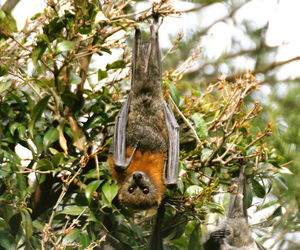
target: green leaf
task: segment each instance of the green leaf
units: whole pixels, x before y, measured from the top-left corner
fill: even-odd
[[[0,228],[0,246],[4,247],[1,249],[16,249],[15,246],[14,237],[6,230],[2,230],[4,229]]]
[[[116,196],[118,192],[118,187],[114,182],[111,186],[107,181],[102,187],[102,191],[105,196],[107,199],[110,205],[112,204],[112,201]]]
[[[43,171],[52,170],[54,169],[54,167],[52,163],[52,161],[51,163],[48,159],[42,158],[44,159],[40,159],[37,164],[36,169],[39,170]]]
[[[17,213],[15,214],[10,218],[8,223],[10,228],[10,232],[11,232],[13,236],[16,236],[17,233],[21,223],[22,219],[21,213]]]
[[[65,214],[77,216],[81,214],[83,210],[87,208],[87,206],[69,206],[64,209],[65,210],[59,211],[57,212],[56,215],[61,214]],[[87,210],[86,211],[87,213]]]
[[[133,223],[130,221],[128,221],[131,227],[132,231],[136,234],[139,239],[143,239],[144,235],[143,237],[143,231]]]
[[[2,10],[0,10],[0,20],[3,21],[5,20],[6,16],[4,11]]]
[[[82,79],[76,74],[74,73],[76,72],[72,71],[70,73],[70,82],[69,80],[68,84],[75,84],[77,85],[81,83]]]
[[[288,168],[284,167],[281,167],[281,168],[277,170],[280,174],[284,174],[293,175],[294,177],[295,174],[291,172]]]
[[[29,106],[29,110],[32,111],[35,106],[35,103],[34,102],[27,92],[23,91],[22,92],[27,101],[27,105],[25,102],[24,105],[25,103],[28,108]]]
[[[95,215],[91,210],[89,213],[89,215],[86,221],[96,222],[100,222],[99,221]]]
[[[70,41],[64,41],[60,43],[59,43],[56,48],[55,52],[57,53],[73,50],[74,48],[74,44]]]
[[[27,241],[28,240],[32,237],[33,233],[33,227],[31,217],[28,211],[29,210],[23,209],[21,210],[22,218],[22,224],[25,231],[26,237]]]
[[[80,250],[84,250],[85,249],[90,245],[91,241],[91,240],[87,234],[83,233],[80,238],[80,243],[81,245]]]
[[[141,28],[142,29],[148,29],[152,26],[148,23],[139,22],[135,23],[138,25],[137,26]]]
[[[15,100],[19,105],[19,106],[23,111],[27,112],[27,108],[23,101],[21,99],[18,95],[17,93],[17,95],[12,92],[11,93],[10,91],[9,96]]]
[[[176,105],[179,106],[180,98],[180,94],[178,90],[175,85],[170,82],[167,82],[169,87],[171,96]]]
[[[34,138],[33,139],[34,145],[36,146],[37,150],[37,155],[39,155],[44,149],[42,137],[41,138],[40,134],[36,134]]]
[[[247,204],[247,208],[249,208],[252,204],[253,199],[253,195],[252,191],[247,187],[249,186],[246,186],[246,190]]]
[[[28,125],[28,127],[30,134],[32,138],[34,137],[34,133],[33,132],[36,121],[40,118],[43,113],[43,112],[47,105],[50,98],[50,96],[47,96],[45,97],[39,101],[32,111],[31,116],[31,120]]]
[[[267,171],[273,172],[271,171],[275,168],[271,163],[265,162],[260,162],[257,167],[258,171],[258,173],[264,172]]]
[[[95,24],[102,22],[107,21],[109,20],[102,11],[98,11],[98,12],[95,18]]]
[[[256,197],[263,198],[264,198],[266,194],[264,187],[257,181],[254,179],[251,180],[252,186],[253,187],[255,194],[258,196]]]
[[[58,140],[59,135],[59,131],[57,130],[58,129],[53,127],[49,129],[44,136],[43,141],[44,146],[46,149],[53,143]]]
[[[256,153],[257,147],[258,146],[255,145],[251,146],[251,147],[247,149],[247,155],[250,155]]]
[[[185,187],[184,186],[184,180],[186,179],[180,178],[179,177],[177,184],[177,188],[182,195],[184,192]]]
[[[45,43],[46,41],[46,45],[47,43],[49,50],[51,48],[49,39],[47,35],[45,34],[40,34],[35,37],[38,38],[44,41]]]
[[[18,31],[17,29],[17,25],[16,21],[13,17],[10,12],[6,11],[4,11],[6,16],[7,29],[12,32],[16,32]]]
[[[10,125],[9,130],[12,135],[14,135],[15,131],[17,130],[20,137],[23,137],[26,130],[26,129],[23,125],[18,122],[14,122],[14,123]]]
[[[27,182],[24,174],[18,174],[16,175],[17,183],[17,187],[21,192],[25,192],[26,193],[22,195],[26,195]]]
[[[101,51],[105,52],[111,55],[112,53],[110,49],[106,48],[101,48]]]
[[[280,174],[275,174],[273,180],[276,186],[281,194],[287,190],[288,190],[288,187],[286,181],[283,176],[279,175]]]
[[[70,41],[64,41],[60,43],[59,43],[56,48],[56,51],[54,52],[58,53],[67,51],[75,49],[74,48],[74,44]]]
[[[65,90],[61,95],[61,98],[64,103],[70,108],[72,108],[76,102],[79,102],[79,100],[76,95],[69,90]]]
[[[95,180],[93,181],[87,185],[85,190],[85,194],[90,205],[91,200],[93,196],[93,194],[97,189],[103,181],[104,180]]]
[[[35,20],[43,14],[41,13],[37,13],[31,17],[30,20],[34,21]]]
[[[99,127],[99,125],[103,123],[105,120],[106,119],[101,116],[93,116],[90,118],[89,119],[84,126],[84,130],[87,131],[85,130],[96,128],[94,127]]]
[[[237,145],[237,149],[241,151],[241,153],[245,156],[247,153],[244,147],[240,145]]]
[[[214,213],[218,213],[222,215],[225,215],[225,210],[223,206],[218,203],[214,202],[207,202],[206,205],[209,209],[209,211]]]
[[[110,64],[107,64],[106,67],[107,70],[111,69],[115,69],[124,68],[126,67],[126,62],[123,60],[118,60]]]
[[[11,86],[12,82],[0,82],[0,94],[7,90],[10,86]]]
[[[43,230],[45,225],[41,222],[37,220],[34,220],[32,223],[34,228],[38,230],[36,231],[43,232]]]
[[[188,249],[189,241],[186,236],[182,236],[178,239],[172,240],[172,243],[178,247],[182,247],[179,249]]]
[[[47,27],[47,34],[50,40],[53,38],[58,39],[56,38],[61,36],[62,29],[63,30],[65,28],[66,24],[64,21],[64,19],[59,17],[55,17],[49,24]]]
[[[202,141],[205,141],[207,139],[208,135],[208,128],[205,121],[198,113],[194,113],[193,116],[194,123],[196,128],[196,132],[199,137]]]
[[[58,152],[60,153],[56,153],[52,158],[51,161],[55,169],[57,167],[63,163],[65,159],[65,157],[64,153]]]
[[[6,66],[1,64],[0,67],[0,77],[6,75],[7,74],[7,70]],[[2,84],[1,82],[0,86]]]
[[[202,187],[195,185],[191,185],[193,186],[189,186],[185,192],[184,196],[185,195],[196,195],[200,193],[203,189]]]
[[[177,239],[181,237],[185,231],[185,229],[187,222],[186,218],[185,218],[179,214],[175,214],[174,216],[169,217],[169,219],[167,220],[165,225],[169,225],[173,223],[175,220],[178,224],[175,226],[171,226],[170,229],[166,230],[164,230],[163,235],[163,239],[164,237],[166,241],[173,240]],[[156,214],[156,219],[158,215],[159,214]]]
[[[279,164],[283,162],[284,161],[284,157],[283,157],[279,155],[275,155],[277,156],[273,157],[274,161],[275,159],[278,164]]]
[[[190,240],[188,250],[192,250],[196,249],[200,250],[204,249],[202,247],[201,241],[202,235],[201,230],[200,223],[197,223],[197,224],[190,237]]]
[[[102,71],[100,68],[98,71],[98,81],[102,81],[101,80],[106,78],[108,76],[107,71]]]
[[[33,50],[31,56],[33,64],[35,68],[38,72],[41,72],[40,65],[38,64],[38,60],[41,60],[44,53],[47,47],[45,43],[43,42],[38,42],[36,47]]]
[[[215,180],[212,187],[210,188],[212,189],[217,188],[217,187],[219,183],[219,178],[215,178],[217,179]]]
[[[276,208],[276,209],[271,216],[271,218],[273,218],[277,217],[282,216],[282,207],[280,206]]]
[[[45,174],[39,173],[37,177],[38,184],[39,184],[43,183],[46,179],[47,174]]]
[[[105,103],[105,107],[104,112],[107,113],[108,113],[108,111],[116,107],[117,106],[113,105]],[[104,118],[103,120],[105,120]]]
[[[201,153],[201,162],[204,162],[208,159],[211,154],[212,154],[213,150],[206,148],[204,148]]]
[[[91,34],[92,29],[91,26],[86,26],[88,27],[80,27],[80,31],[79,29],[80,34],[87,35],[87,34]]]
[[[77,228],[73,228],[70,234],[66,235],[64,238],[62,242],[63,245],[67,245],[65,244],[70,243],[72,242],[78,238],[81,232],[81,230]]]

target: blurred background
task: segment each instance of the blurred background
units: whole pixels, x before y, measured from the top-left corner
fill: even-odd
[[[228,81],[233,81],[236,76],[244,74],[249,70],[254,74],[261,86],[259,90],[252,93],[248,101],[249,105],[255,100],[260,101],[264,110],[252,124],[253,130],[257,132],[264,129],[267,123],[271,122],[273,126],[274,136],[265,140],[273,146],[284,158],[284,163],[290,163],[285,166],[294,174],[293,178],[289,178],[289,182],[282,182],[282,188],[273,189],[272,195],[286,209],[277,226],[277,233],[264,244],[275,249],[297,249],[300,245],[300,226],[299,215],[300,193],[299,157],[300,127],[300,38],[299,26],[300,22],[300,0],[211,0],[179,1],[173,1],[174,9],[181,12],[180,16],[169,17],[165,18],[160,30],[160,43],[165,55],[178,36],[178,32],[185,34],[178,45],[178,51],[168,56],[164,62],[164,69],[176,68],[190,56],[194,49],[201,41],[204,45],[202,51],[192,67],[188,69],[180,83],[180,89],[181,95],[190,92],[190,86],[200,91],[205,89],[208,84],[216,81],[216,77],[222,72],[226,76]],[[5,7],[10,10],[17,22],[18,30],[22,29],[27,19],[37,13],[42,11],[46,4],[44,0],[8,0]],[[138,1],[134,6],[135,11],[152,5],[150,1]],[[117,56],[121,53],[116,50],[112,56]],[[6,0],[0,0],[0,7],[4,4]],[[94,64],[100,65],[94,60]],[[255,217],[251,221],[255,223]]]

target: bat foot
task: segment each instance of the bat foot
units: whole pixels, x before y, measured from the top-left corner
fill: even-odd
[[[166,187],[170,190],[176,189],[177,188],[177,184],[176,183],[172,183],[170,184],[166,184]]]

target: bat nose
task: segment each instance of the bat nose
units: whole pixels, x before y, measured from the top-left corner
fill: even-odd
[[[139,171],[135,171],[134,173],[133,171],[133,178],[136,180],[141,180],[143,176],[143,172]]]

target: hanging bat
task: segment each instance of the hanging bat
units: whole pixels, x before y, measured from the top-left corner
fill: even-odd
[[[232,182],[232,184],[237,184],[237,186],[231,194],[230,199],[227,215],[226,221],[216,230],[212,232],[208,232],[203,239],[203,249],[206,250],[269,250],[260,244],[261,243],[256,242],[252,236],[252,234],[248,224],[247,203],[246,190],[246,183],[245,170],[248,163],[241,165],[239,178],[235,181]]]
[[[179,127],[173,114],[167,103],[163,101],[162,82],[162,69],[158,35],[159,23],[159,16],[154,14],[154,20],[151,26],[151,37],[144,42],[141,37],[141,30],[136,26],[132,59],[132,71],[131,90],[116,119],[115,124],[115,130],[112,145],[110,149],[109,161],[111,168],[112,175],[117,181],[119,187],[118,198],[122,205],[135,209],[142,210],[153,208],[157,209],[162,201],[162,196],[166,188],[172,188],[177,185],[178,168],[179,146]]]

